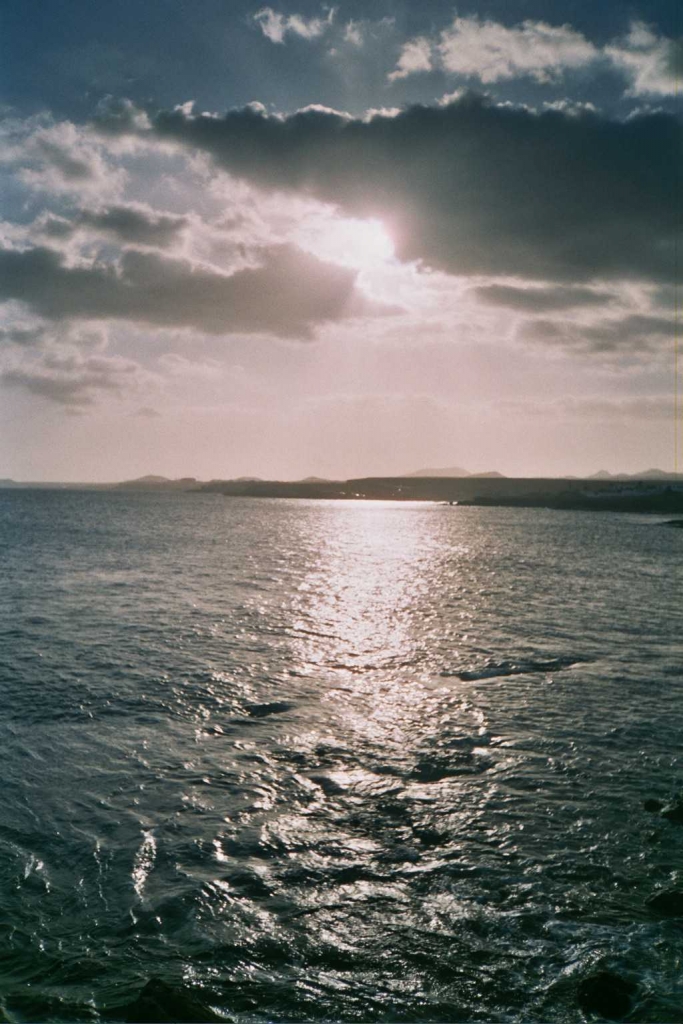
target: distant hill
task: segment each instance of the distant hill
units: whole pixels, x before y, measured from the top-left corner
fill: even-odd
[[[193,477],[188,477],[177,479],[171,479],[161,476],[149,474],[136,479],[122,482],[113,485],[114,489],[125,490],[177,490],[186,491],[199,489],[202,485],[200,481]]]
[[[646,470],[631,477],[632,479],[655,480],[678,479],[683,479],[683,473],[669,473],[669,472],[654,468]]]
[[[323,478],[315,476],[309,476],[299,481],[302,483],[308,483],[306,484],[315,483],[319,483],[323,484],[332,482],[327,478]]]
[[[505,475],[495,471],[481,472],[473,473],[461,467],[444,467],[440,468],[429,468],[421,469],[405,475],[408,478],[499,478],[503,479]]]
[[[612,480],[616,481],[637,480],[674,480],[683,479],[683,473],[668,472],[657,468],[653,468],[632,474],[620,473],[613,474],[603,469],[587,477],[588,480]]]
[[[457,478],[464,477],[468,477],[472,475],[469,471],[459,467],[449,467],[447,468],[427,468],[412,472],[404,475],[413,478],[428,478],[451,477]]]

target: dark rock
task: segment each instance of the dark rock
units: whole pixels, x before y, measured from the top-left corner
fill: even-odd
[[[223,1018],[218,1016],[201,1001],[182,989],[173,987],[159,979],[152,978],[144,987],[135,1000],[125,1010],[125,1020],[131,1024],[174,1024],[174,1022],[192,1022],[192,1024],[202,1024],[219,1021]]]
[[[647,900],[647,904],[650,909],[663,916],[670,917],[679,917],[683,916],[683,891],[679,890],[664,890],[655,894]]]
[[[665,806],[661,813],[663,818],[675,824],[683,824],[683,801],[680,799]]]
[[[344,787],[328,776],[321,774],[310,774],[309,779],[321,788],[323,792],[326,796],[336,796],[345,793]]]
[[[662,801],[653,798],[649,798],[644,801],[643,806],[645,810],[651,813],[657,813],[663,809],[664,805]]]
[[[597,1014],[609,1020],[621,1020],[629,1013],[637,987],[633,982],[609,971],[600,971],[583,979],[578,986],[578,1001],[581,1008],[586,1013]]]
[[[267,898],[272,895],[272,890],[257,872],[238,868],[223,876],[223,880],[229,883],[232,888],[240,892],[241,895],[254,900]]]
[[[250,716],[258,718],[267,717],[274,714],[282,714],[292,709],[293,705],[290,703],[282,701],[275,701],[264,703],[251,703],[245,705],[245,709]]]
[[[446,834],[433,828],[427,827],[414,828],[414,835],[425,847],[430,848],[446,844],[448,838]]]
[[[457,775],[463,774],[463,766],[467,767],[467,763],[473,758],[469,752],[452,761],[435,758],[425,758],[417,762],[410,774],[410,778],[420,783],[427,783],[438,782]]]

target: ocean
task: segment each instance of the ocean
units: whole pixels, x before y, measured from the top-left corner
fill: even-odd
[[[0,822],[0,1019],[8,1021],[425,1021],[582,1022],[592,1016],[666,1023],[683,1020],[683,750],[683,533],[650,516],[407,503],[259,500],[196,494],[0,490],[0,715],[2,803]]]

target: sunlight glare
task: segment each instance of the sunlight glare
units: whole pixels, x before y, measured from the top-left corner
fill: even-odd
[[[333,217],[302,225],[297,241],[302,247],[321,259],[362,270],[376,268],[392,260],[394,256],[394,244],[383,223],[376,219],[341,218]]]

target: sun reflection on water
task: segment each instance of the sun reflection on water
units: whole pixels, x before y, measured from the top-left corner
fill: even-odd
[[[302,657],[323,667],[352,673],[394,666],[402,659],[409,660],[412,654],[411,616],[429,585],[430,556],[434,550],[433,538],[426,535],[421,519],[410,515],[411,509],[391,502],[349,503],[325,526],[325,532],[319,538],[320,549],[316,562],[299,588],[300,597],[296,627],[314,634],[301,651]]]
[[[443,688],[443,680],[435,680],[428,648],[430,632],[438,629],[438,623],[425,621],[433,614],[433,591],[442,575],[449,552],[439,541],[439,532],[424,505],[390,502],[340,503],[333,515],[317,518],[317,554],[298,590],[293,622],[295,662],[302,673],[318,681],[321,698],[345,730],[375,745],[387,744],[397,751],[426,726],[419,719],[432,720],[435,691]]]

